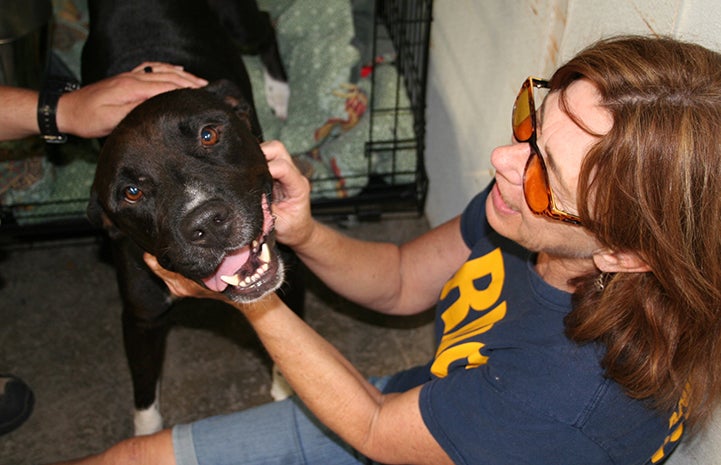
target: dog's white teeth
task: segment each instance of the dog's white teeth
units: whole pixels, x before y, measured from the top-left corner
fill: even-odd
[[[261,277],[269,268],[267,264],[265,264],[258,268],[254,274],[245,278],[244,280],[239,282],[237,286],[243,288],[247,287],[259,281]]]
[[[254,240],[251,245],[252,245],[252,248],[254,251],[258,249],[259,244],[257,240]]]
[[[271,257],[268,245],[265,243],[263,243],[261,249],[260,257],[259,257],[261,261],[265,263],[269,263],[271,259]]]
[[[240,279],[238,275],[234,275],[230,276],[223,275],[219,277],[222,281],[231,286],[237,287],[240,283]]]
[[[268,245],[264,243],[261,245],[255,240],[252,245],[255,250],[260,246],[260,251],[259,258],[261,262],[260,266],[255,271],[252,275],[248,276],[242,280],[239,274],[230,276],[226,275],[219,276],[221,280],[231,286],[236,287],[245,288],[258,282],[261,278],[270,268],[269,264],[271,259],[270,251]]]

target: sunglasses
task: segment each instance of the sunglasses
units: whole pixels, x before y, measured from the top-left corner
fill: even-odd
[[[553,194],[550,187],[547,169],[536,142],[537,127],[534,89],[549,89],[549,81],[530,77],[525,80],[515,101],[512,116],[512,126],[515,139],[520,142],[528,142],[531,148],[531,152],[525,166],[523,178],[523,187],[524,195],[527,205],[534,214],[547,216],[552,219],[577,225],[581,225],[581,220],[578,216],[556,208]]]

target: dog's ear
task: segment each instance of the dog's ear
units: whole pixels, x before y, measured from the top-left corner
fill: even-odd
[[[248,127],[259,142],[262,141],[262,132],[252,104],[248,102],[239,87],[231,81],[226,79],[222,79],[214,81],[207,85],[204,89],[220,98],[233,109],[233,110]]]
[[[117,228],[109,217],[108,217],[100,203],[97,193],[94,188],[91,191],[89,202],[86,211],[87,218],[93,226],[105,229],[108,233],[111,239],[117,239],[123,235],[121,231]]]

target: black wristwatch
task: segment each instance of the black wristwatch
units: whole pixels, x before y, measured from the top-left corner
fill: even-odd
[[[76,90],[80,87],[78,82],[60,78],[49,77],[46,81],[44,87],[40,90],[37,111],[37,120],[41,135],[46,142],[51,143],[65,143],[67,140],[67,136],[59,132],[56,121],[57,106],[59,98],[62,94]]]

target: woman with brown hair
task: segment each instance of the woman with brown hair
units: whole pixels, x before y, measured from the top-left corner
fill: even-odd
[[[621,37],[596,43],[562,66],[549,81],[529,77],[522,85],[512,112],[513,144],[495,149],[490,158],[496,170],[494,182],[471,201],[462,214],[404,246],[350,239],[311,218],[308,186],[280,142],[263,145],[279,189],[273,204],[278,239],[293,248],[306,265],[337,293],[377,311],[399,315],[415,314],[436,303],[436,354],[428,364],[368,382],[347,360],[272,295],[253,305],[238,305],[297,394],[297,398],[176,427],[149,437],[128,439],[86,463],[209,464],[217,463],[418,464],[660,464],[679,442],[685,424],[701,425],[719,394],[718,366],[721,316],[721,242],[715,220],[721,217],[721,144],[713,142],[721,124],[721,55],[697,46],[663,38]],[[153,256],[146,259],[176,294],[222,298],[158,266]]]
[[[721,219],[721,146],[714,136],[721,123],[721,59],[704,48],[667,39],[644,40],[631,38],[605,42],[579,55],[556,73],[550,86],[562,92],[581,75],[599,90],[600,103],[611,115],[615,125],[586,156],[580,176],[579,208],[585,227],[608,249],[632,251],[646,263],[650,272],[591,275],[577,278],[576,303],[566,322],[569,336],[578,342],[599,341],[607,347],[603,362],[607,375],[620,383],[633,398],[649,399],[658,408],[671,408],[681,397],[688,400],[687,424],[704,420],[721,390],[721,344],[721,244],[715,219]]]

